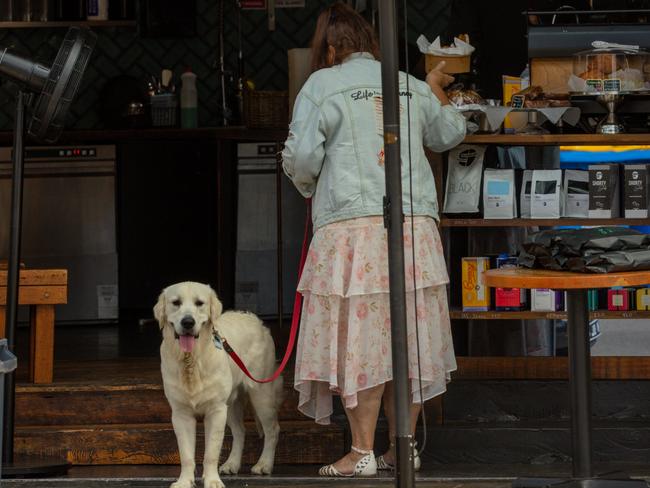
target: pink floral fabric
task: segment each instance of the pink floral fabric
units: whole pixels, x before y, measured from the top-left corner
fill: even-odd
[[[295,387],[299,394],[299,410],[319,423],[326,425],[333,410],[332,395],[339,394],[348,409],[357,406],[357,392],[392,380],[387,236],[382,217],[364,217],[326,225],[317,230],[311,243],[304,271],[298,287],[304,297],[296,360]],[[415,217],[412,235],[410,220],[404,224],[405,269],[407,296],[407,319],[411,388],[416,402],[429,399],[444,392],[456,365],[452,342],[446,288],[448,280],[440,239],[434,220],[428,217]],[[418,381],[417,344],[415,322],[416,313],[419,327],[420,363],[422,390]],[[412,258],[414,241],[416,258],[414,267]]]

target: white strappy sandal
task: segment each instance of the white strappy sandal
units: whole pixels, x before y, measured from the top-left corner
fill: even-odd
[[[384,455],[380,455],[376,460],[378,470],[393,470],[395,469],[394,465],[390,464],[385,461]],[[420,470],[421,465],[421,461],[416,448],[414,444],[414,451],[415,455],[414,460],[414,469],[416,472]],[[390,448],[394,448],[394,444],[390,443]]]
[[[332,464],[324,466],[319,469],[319,475],[325,477],[360,477],[375,476],[377,473],[377,461],[373,451],[360,449],[354,446],[350,446],[352,451],[363,456],[356,464],[352,473],[346,474],[339,472]]]

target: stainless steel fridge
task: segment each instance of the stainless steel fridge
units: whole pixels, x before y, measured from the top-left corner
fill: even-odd
[[[118,271],[116,235],[115,174],[115,147],[111,145],[86,145],[82,146],[63,146],[31,147],[26,149],[21,261],[29,268],[64,268],[68,270],[68,304],[59,306],[56,311],[57,322],[86,322],[111,321],[118,318]],[[10,205],[11,148],[0,148],[0,256],[6,259],[8,252]]]

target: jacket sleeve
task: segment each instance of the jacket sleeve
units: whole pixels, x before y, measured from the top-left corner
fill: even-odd
[[[292,181],[300,193],[307,198],[311,197],[315,191],[317,180],[321,170],[325,154],[324,143],[326,138],[323,116],[319,106],[306,94],[300,93],[295,102],[292,119],[289,129],[289,133],[282,155],[284,172]]]
[[[452,148],[459,144],[464,139],[466,132],[466,118],[461,114],[451,105],[442,106],[437,97],[429,90],[427,85],[427,95],[423,100],[423,107],[421,107],[423,118],[423,139],[424,145],[435,152],[443,152]]]

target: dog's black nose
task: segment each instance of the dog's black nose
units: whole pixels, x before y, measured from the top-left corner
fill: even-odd
[[[181,320],[181,324],[184,329],[191,329],[193,328],[195,324],[195,320],[190,316],[186,316]]]

